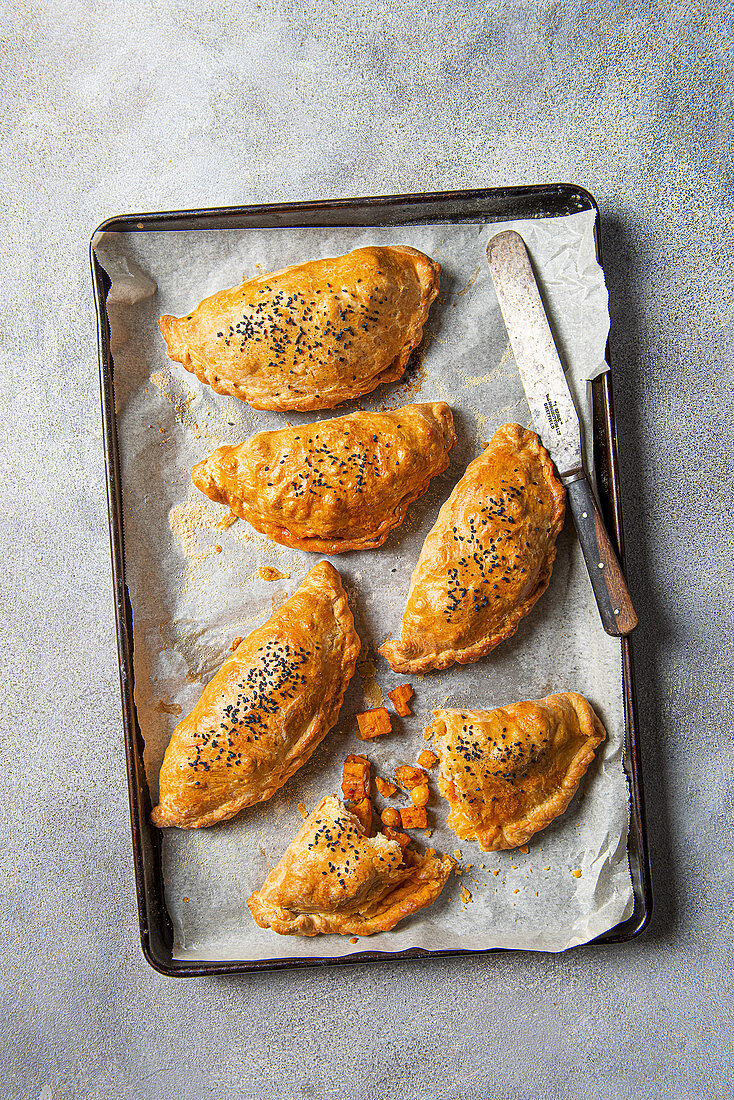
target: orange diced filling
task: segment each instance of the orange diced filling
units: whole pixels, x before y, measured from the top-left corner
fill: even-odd
[[[421,766],[421,768],[428,769],[433,768],[438,761],[438,756],[429,750],[424,750],[417,756],[417,764]]]
[[[393,828],[400,826],[401,822],[400,812],[394,808],[388,807],[381,813],[381,819],[384,825]]]
[[[395,772],[395,779],[399,786],[408,790],[422,784],[426,781],[426,773],[420,768],[408,765],[400,765]]]
[[[402,849],[405,849],[410,842],[410,837],[404,833],[390,828],[385,828],[383,831],[385,836],[389,839],[397,841]]]
[[[375,784],[379,793],[383,797],[388,798],[395,794],[397,787],[392,783],[378,776],[375,776]]]
[[[372,807],[369,798],[366,797],[350,807],[350,811],[360,822],[366,835],[371,835],[372,829]]]
[[[389,713],[386,708],[377,708],[372,710],[367,711],[357,714],[357,718],[360,735],[363,740],[370,740],[377,737],[382,736],[391,732],[391,722]]]
[[[414,693],[411,684],[402,684],[387,693],[392,702],[396,712],[400,716],[406,716],[412,714],[408,705],[408,701],[413,697]]]
[[[346,759],[343,767],[342,790],[345,799],[351,801],[358,802],[369,796],[370,780],[370,765],[368,760],[362,756],[351,754]]]
[[[422,784],[415,787],[410,790],[410,796],[414,806],[419,807],[425,806],[429,800],[429,788],[427,784]]]
[[[401,823],[403,828],[425,828],[427,824],[427,815],[425,807],[420,807],[412,806],[400,810]]]

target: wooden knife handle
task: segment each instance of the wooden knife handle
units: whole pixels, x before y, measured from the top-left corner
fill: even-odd
[[[615,636],[626,636],[637,626],[638,620],[617,556],[610,540],[594,494],[585,474],[566,484],[567,499],[574,521],[604,629],[609,634]]]

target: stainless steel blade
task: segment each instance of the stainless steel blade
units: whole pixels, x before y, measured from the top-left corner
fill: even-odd
[[[551,331],[523,239],[516,231],[508,230],[495,235],[488,243],[487,255],[493,281],[536,430],[562,477],[582,468],[581,437],[579,419]]]

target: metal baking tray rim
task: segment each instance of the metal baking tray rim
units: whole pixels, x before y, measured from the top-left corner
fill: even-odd
[[[398,952],[362,951],[345,957],[301,958],[247,961],[181,962],[172,958],[172,928],[165,906],[161,865],[161,835],[149,824],[150,801],[143,762],[143,742],[134,703],[132,611],[125,581],[122,498],[109,324],[105,305],[110,281],[95,256],[94,247],[103,232],[172,231],[221,228],[407,224],[434,221],[476,220],[495,221],[556,216],[592,209],[596,215],[595,236],[597,259],[602,266],[598,204],[589,191],[576,185],[558,183],[516,187],[465,190],[119,215],[106,219],[95,229],[90,242],[90,261],[97,319],[101,407],[104,441],[111,554],[126,761],[141,948],[147,963],[162,975],[172,977],[238,973],[421,958],[474,956],[518,949],[497,947],[474,950],[435,950],[413,948]],[[628,847],[635,903],[631,917],[577,949],[623,943],[639,937],[651,921],[653,899],[647,838],[631,639],[622,639],[622,678],[626,724],[624,764],[630,786],[630,819]],[[593,425],[595,481],[602,510],[624,566],[624,544],[611,368],[590,383]]]

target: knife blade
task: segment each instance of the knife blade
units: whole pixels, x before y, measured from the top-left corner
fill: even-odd
[[[501,310],[537,433],[552,459],[567,493],[567,500],[574,520],[604,629],[612,636],[625,636],[637,626],[637,618],[618,559],[608,534],[583,463],[580,422],[547,317],[524,241],[515,230],[507,230],[493,236],[487,246],[487,258]]]

